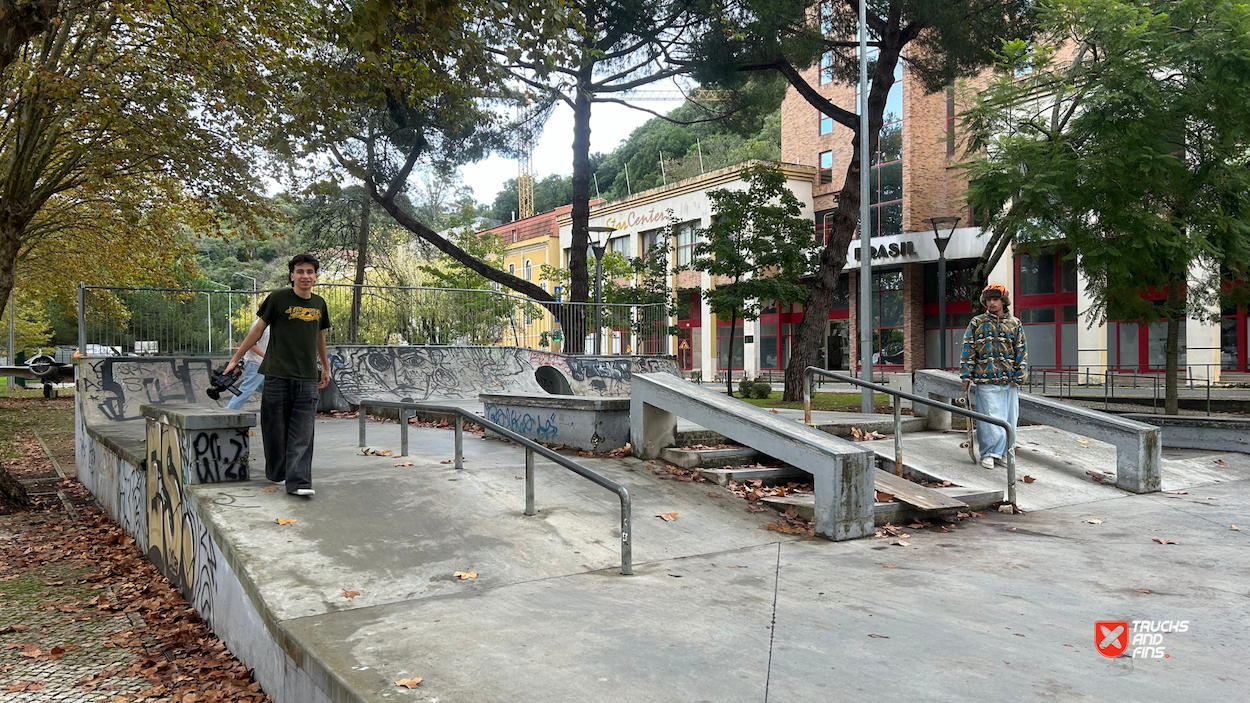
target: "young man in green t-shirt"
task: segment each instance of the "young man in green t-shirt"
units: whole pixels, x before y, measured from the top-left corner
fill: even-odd
[[[316,411],[320,389],[328,385],[330,378],[325,332],[331,325],[325,299],[311,292],[317,278],[319,263],[315,257],[306,253],[293,257],[288,265],[292,289],[272,292],[260,305],[257,314],[259,321],[246,336],[226,367],[227,372],[233,369],[247,350],[254,345],[266,328],[270,329],[270,342],[259,371],[265,377],[260,421],[266,460],[266,477],[273,482],[285,482],[288,495],[313,496],[311,469]]]

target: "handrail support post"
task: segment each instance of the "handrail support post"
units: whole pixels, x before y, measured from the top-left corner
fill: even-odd
[[[525,516],[536,516],[534,493],[534,454],[531,448],[525,447],[525,488],[526,492],[525,501]]]

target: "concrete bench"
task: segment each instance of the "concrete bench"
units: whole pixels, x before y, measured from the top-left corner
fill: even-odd
[[[810,473],[814,481],[816,533],[832,540],[847,540],[874,534],[875,459],[868,449],[668,374],[644,374],[634,374],[631,390],[630,423],[633,454],[644,459],[658,458],[663,450],[675,442],[677,417],[683,417],[731,439]]]
[[[1109,414],[1036,395],[1019,393],[1020,420],[1047,425],[1114,445],[1117,449],[1116,484],[1120,489],[1136,493],[1156,492],[1160,490],[1162,444],[1160,428],[1139,421]],[[948,401],[963,396],[961,379],[954,373],[928,369],[914,372],[915,393],[935,399]],[[950,429],[950,413],[923,406],[916,408],[916,415],[926,415],[931,429]]]
[[[629,443],[629,398],[517,393],[484,393],[479,395],[486,419],[530,439],[549,444],[559,444],[573,448],[597,452],[609,451],[623,447]]]
[[[157,467],[165,472],[176,470],[180,472],[183,485],[249,480],[250,428],[256,425],[256,413],[215,408],[194,403],[144,405],[140,406],[146,425],[146,451],[150,471]]]

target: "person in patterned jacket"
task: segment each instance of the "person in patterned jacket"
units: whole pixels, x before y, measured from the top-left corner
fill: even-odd
[[[1025,334],[1020,320],[1010,314],[1010,296],[1002,285],[992,283],[981,292],[981,301],[986,311],[972,319],[965,333],[960,366],[964,392],[968,390],[971,384],[976,383],[976,411],[1005,420],[1015,427],[1019,411],[1018,392],[1026,378],[1028,361]],[[1007,445],[1007,437],[1004,428],[986,423],[978,423],[976,428],[982,466],[987,469],[1006,465],[1006,452],[1015,450]]]

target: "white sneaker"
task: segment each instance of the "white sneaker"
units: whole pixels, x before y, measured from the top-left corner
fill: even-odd
[[[300,488],[295,491],[293,495],[302,496],[311,496],[315,495],[315,490],[311,488]]]
[[[999,468],[1006,468],[1007,464],[1005,458],[996,458],[994,461],[995,466]]]
[[[983,468],[992,470],[995,466],[995,458],[986,456],[981,461],[981,465]]]

